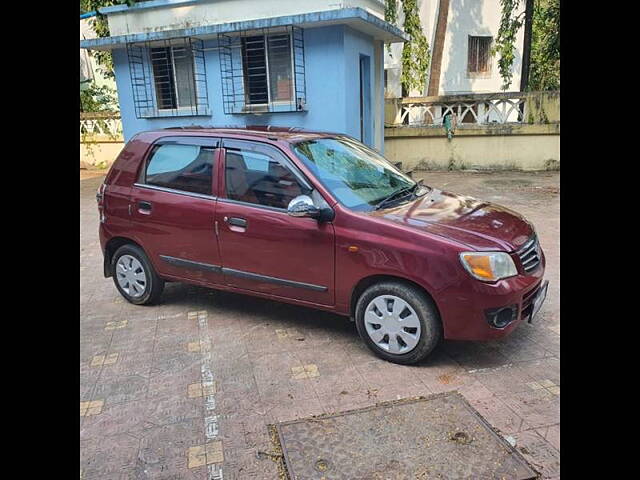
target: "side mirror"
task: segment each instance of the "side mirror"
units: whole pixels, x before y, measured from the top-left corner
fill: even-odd
[[[330,207],[320,208],[315,205],[311,197],[307,195],[301,195],[296,197],[289,203],[287,211],[290,216],[297,217],[305,217],[314,218],[321,222],[328,222],[333,220],[334,216],[334,211]]]
[[[320,209],[314,204],[312,199],[307,195],[299,195],[291,200],[288,206],[287,212],[290,216],[297,217],[303,217],[318,218],[320,215]]]

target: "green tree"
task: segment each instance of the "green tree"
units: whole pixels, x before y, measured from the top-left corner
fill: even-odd
[[[422,93],[426,85],[426,79],[430,61],[430,49],[429,44],[423,32],[419,15],[418,0],[390,0],[386,0],[385,15],[385,20],[395,25],[398,20],[397,9],[399,1],[401,1],[404,15],[403,30],[409,35],[410,40],[404,43],[402,55],[402,64],[401,83],[403,91],[407,94],[412,90],[418,90]]]
[[[498,67],[503,83],[502,90],[507,90],[511,85],[513,74],[512,66],[515,58],[515,46],[517,33],[524,23],[525,10],[516,13],[520,5],[520,0],[500,0],[502,11],[500,25],[492,53],[499,56],[498,63]]]
[[[541,0],[536,2],[533,14],[533,28],[530,73],[528,90],[560,90],[560,0]]]
[[[118,111],[118,105],[115,91],[107,86],[98,86],[92,81],[88,87],[80,90],[80,112]],[[80,0],[80,14],[96,11],[103,7],[124,4],[131,6],[136,3],[135,0]],[[96,50],[91,53],[99,66],[98,69],[106,78],[114,78],[112,56],[110,51],[100,51]],[[108,24],[105,16],[98,14],[88,20],[99,38],[109,36]]]
[[[94,81],[86,88],[80,90],[80,112],[118,112],[118,104],[115,91],[106,85],[101,86],[97,86]]]
[[[526,89],[530,91],[535,90],[554,90],[560,88],[560,9],[559,0],[534,0],[533,5],[529,80]],[[520,11],[521,0],[500,0],[502,11],[500,26],[493,50],[493,55],[499,55],[498,66],[503,83],[502,89],[506,90],[510,87],[512,80],[516,35],[524,23],[525,11]]]
[[[98,12],[100,8],[109,6],[125,4],[131,6],[135,4],[137,0],[80,0],[80,14],[86,13],[94,11]],[[110,51],[103,51],[95,50],[93,55],[100,67],[100,71],[107,77],[114,78],[112,56]],[[108,24],[106,17],[98,13],[95,17],[90,18],[89,20],[98,37],[104,37],[109,36]]]

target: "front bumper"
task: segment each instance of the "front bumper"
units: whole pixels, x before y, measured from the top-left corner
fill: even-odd
[[[445,339],[479,341],[499,339],[508,336],[523,320],[526,321],[531,317],[534,301],[544,283],[545,260],[543,255],[538,268],[526,275],[519,275],[490,284],[485,283],[469,278],[464,285],[459,285],[441,294],[438,304],[443,322]],[[512,321],[502,328],[497,328],[491,325],[487,317],[506,307],[513,307],[514,313]]]

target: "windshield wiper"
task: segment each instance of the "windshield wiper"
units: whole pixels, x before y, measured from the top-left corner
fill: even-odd
[[[425,194],[431,190],[431,187],[429,187],[423,184],[423,179],[419,179],[415,187],[413,193],[417,196],[415,197],[421,196]],[[421,189],[425,189],[424,190],[421,194],[422,195],[418,195],[419,190]]]
[[[375,205],[375,211],[381,208],[389,202],[394,199],[399,198],[402,194],[409,193],[409,192],[413,193],[413,190],[417,188],[418,183],[416,183],[410,187],[406,187],[394,192]]]

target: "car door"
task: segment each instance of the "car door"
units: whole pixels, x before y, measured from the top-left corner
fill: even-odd
[[[293,217],[287,214],[287,207],[290,200],[301,194],[310,194],[320,203],[324,201],[282,151],[272,146],[257,142],[224,139],[221,159],[220,192],[216,212],[219,234],[219,244],[225,281],[228,285],[248,290],[325,305],[334,305],[334,228],[330,222],[321,223],[311,218]]]
[[[162,275],[203,283],[223,284],[220,262],[220,257],[214,225],[217,187],[216,177],[219,139],[184,136],[180,137],[164,137],[154,143],[139,173],[138,180],[133,186],[130,207],[133,231],[156,269]]]

